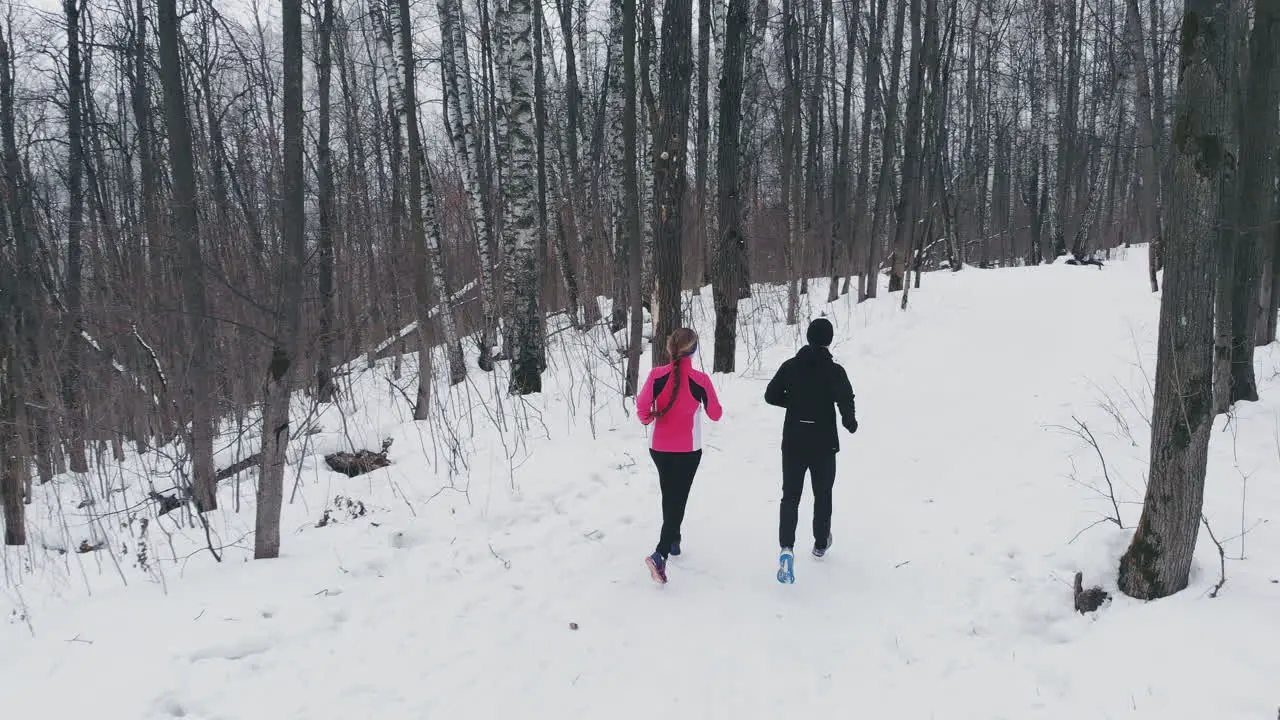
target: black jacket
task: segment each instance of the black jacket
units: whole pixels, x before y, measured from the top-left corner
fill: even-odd
[[[799,350],[794,357],[784,362],[768,385],[765,394],[765,402],[786,409],[783,431],[782,452],[790,453],[821,454],[839,452],[839,444],[835,409],[839,408],[843,426],[850,433],[856,432],[857,426],[853,391],[844,367],[835,362],[828,348],[808,344]]]

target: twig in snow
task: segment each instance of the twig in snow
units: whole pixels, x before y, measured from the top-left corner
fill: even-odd
[[[1104,455],[1095,437],[1086,424],[1074,416],[1071,416],[1076,428],[1069,428],[1059,425],[1053,426],[1085,441],[1093,448],[1100,462],[1104,479],[1107,485],[1107,496],[1113,507],[1114,515],[1104,519],[1115,523],[1119,528],[1124,529],[1115,493],[1114,487]]]
[[[1122,530],[1124,527],[1120,517],[1120,513],[1115,495],[1114,486],[1110,477],[1105,458],[1096,439],[1085,423],[1081,421],[1073,416],[1073,420],[1079,427],[1081,432],[1086,436],[1089,443],[1093,448],[1099,459],[1108,489],[1109,497],[1112,503],[1115,514],[1114,521]]]
[[[223,560],[216,548],[212,538],[210,526],[207,518],[204,513],[196,513],[203,528],[206,542],[206,546],[210,553],[214,558],[216,562],[220,563]]]
[[[1206,516],[1202,513],[1201,520],[1207,531],[1218,552],[1220,564],[1220,579],[1209,592],[1209,597],[1213,599],[1217,597],[1221,589],[1226,583],[1225,566],[1226,557],[1223,545],[1218,541]]]
[[[491,543],[488,546],[490,550],[492,555],[502,563],[505,569],[510,569],[511,565],[510,561],[502,557],[493,547]]]
[[[1081,535],[1090,530],[1100,524],[1107,522],[1114,522],[1114,519],[1109,517],[1103,517],[1090,524],[1081,530],[1067,542],[1072,545]]]

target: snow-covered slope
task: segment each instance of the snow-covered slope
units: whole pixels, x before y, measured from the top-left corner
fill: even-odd
[[[1142,498],[1158,299],[1147,291],[1145,249],[1100,269],[1062,266],[930,275],[902,313],[897,295],[868,303],[806,307],[804,321],[825,311],[838,327],[833,351],[854,380],[861,431],[844,442],[835,494],[834,547],[822,562],[800,553],[793,587],[775,582],[780,412],[761,401],[769,374],[800,344],[803,327],[783,325],[784,288],[763,288],[744,310],[739,374],[713,376],[726,409],[724,421],[706,428],[706,454],[690,500],[681,557],[673,559],[667,587],[654,586],[641,562],[658,537],[659,499],[643,431],[620,396],[621,368],[605,334],[554,333],[544,395],[520,400],[504,396],[505,377],[473,372],[469,384],[439,393],[433,421],[410,423],[413,365],[394,381],[388,364],[353,372],[338,407],[299,407],[294,445],[281,560],[251,562],[252,477],[225,486],[209,532],[222,564],[205,547],[205,530],[141,503],[150,479],[158,490],[173,484],[155,453],[82,480],[116,492],[87,509],[72,477],[40,489],[32,509],[35,547],[6,551],[0,639],[0,699],[13,717],[228,720],[299,718],[736,718],[817,717],[947,718],[1271,718],[1280,704],[1280,530],[1267,520],[1280,508],[1280,354],[1261,348],[1257,362],[1263,400],[1217,421],[1212,445],[1206,516],[1227,553],[1227,582],[1215,599],[1219,551],[1203,532],[1190,589],[1147,605],[1118,596],[1096,615],[1072,610],[1072,574],[1114,592],[1114,568],[1132,530],[1096,520],[1114,512],[1098,453],[1072,429],[1077,417],[1098,440],[1125,528],[1136,523]],[[392,437],[391,467],[353,479],[327,471],[323,453],[378,444]],[[709,370],[712,320],[707,292],[690,305]],[[250,432],[220,450],[219,467],[257,449]],[[85,554],[55,550],[107,538],[109,548]],[[810,506],[807,491],[797,538],[807,547]]]

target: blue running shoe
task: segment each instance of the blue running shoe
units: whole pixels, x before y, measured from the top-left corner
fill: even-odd
[[[645,562],[655,582],[662,584],[667,584],[666,565],[666,560],[660,553],[655,551],[654,553],[646,558]]]
[[[795,580],[794,573],[794,558],[792,550],[789,547],[782,550],[779,559],[779,567],[777,571],[777,581],[784,584],[794,584]]]

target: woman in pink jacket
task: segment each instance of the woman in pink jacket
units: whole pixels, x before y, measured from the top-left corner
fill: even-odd
[[[654,553],[645,559],[655,581],[661,584],[667,583],[666,566],[668,555],[680,555],[681,526],[691,486],[701,460],[701,410],[714,422],[722,418],[722,408],[709,377],[692,366],[692,356],[698,347],[698,336],[692,329],[680,328],[671,334],[665,345],[672,363],[652,369],[637,399],[637,413],[642,425],[654,424],[649,451],[658,471],[661,491],[663,520],[658,543]]]

